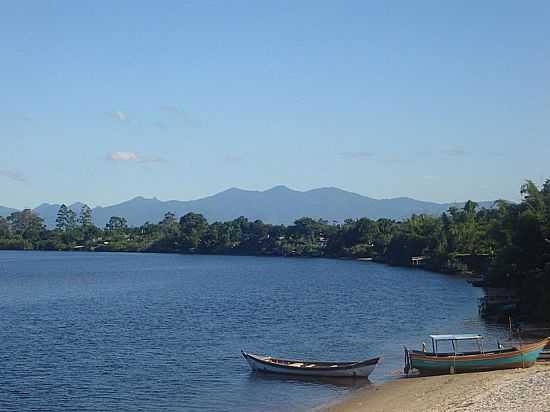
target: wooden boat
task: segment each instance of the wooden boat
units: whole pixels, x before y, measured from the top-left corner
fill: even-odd
[[[242,355],[247,361],[253,371],[293,375],[323,377],[360,377],[367,378],[373,371],[381,358],[374,358],[358,362],[320,362],[297,360],[291,360],[279,359],[268,356],[257,355],[241,351]]]
[[[416,369],[422,374],[440,374],[460,372],[472,372],[516,368],[524,368],[532,366],[545,346],[550,342],[550,337],[534,343],[521,345],[521,347],[501,348],[489,351],[483,351],[483,337],[479,335],[430,335],[432,342],[432,352],[409,350],[405,347],[405,368],[403,372],[407,373],[412,369]],[[462,341],[475,341],[478,345],[479,351],[460,352],[457,344]],[[438,344],[442,341],[452,342],[452,352],[438,352]]]

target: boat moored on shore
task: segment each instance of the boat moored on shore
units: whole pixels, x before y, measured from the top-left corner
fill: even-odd
[[[519,347],[501,348],[501,344],[496,350],[485,351],[483,345],[483,337],[479,335],[430,335],[432,342],[432,352],[405,349],[405,374],[414,368],[422,374],[440,374],[460,372],[475,372],[501,369],[524,368],[532,366],[545,346],[550,342],[550,337],[534,343],[524,344]],[[458,344],[462,341],[473,341],[477,343],[478,351],[459,351]],[[450,342],[452,346],[452,352],[438,352],[438,343],[443,341]]]
[[[357,362],[324,362],[280,359],[267,356],[257,355],[241,351],[242,355],[247,361],[253,371],[291,375],[323,377],[340,377],[367,378],[374,370],[380,359],[379,357]]]

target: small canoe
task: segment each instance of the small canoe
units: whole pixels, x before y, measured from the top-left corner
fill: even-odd
[[[367,378],[373,371],[381,358],[374,358],[358,362],[318,362],[298,360],[288,360],[275,358],[268,356],[257,355],[241,351],[242,355],[247,361],[253,371],[291,375],[323,377],[360,377]]]
[[[501,369],[524,368],[532,366],[545,346],[550,342],[550,337],[535,343],[525,344],[520,347],[503,348],[487,351],[483,350],[483,337],[479,335],[431,335],[433,348],[432,352],[411,350],[405,349],[405,368],[403,372],[407,373],[412,369],[416,369],[422,374],[439,374],[467,372],[477,372]],[[478,341],[479,351],[462,352],[458,350],[458,341],[473,340]],[[439,341],[451,341],[453,352],[438,352],[437,345]]]

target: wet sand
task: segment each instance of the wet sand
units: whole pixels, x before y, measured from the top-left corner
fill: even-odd
[[[538,364],[530,368],[428,377],[404,378],[360,390],[338,403],[321,408],[321,412],[367,412],[382,411],[386,412],[401,411],[461,411],[465,412],[484,411],[523,411],[527,412],[550,411],[550,364]]]

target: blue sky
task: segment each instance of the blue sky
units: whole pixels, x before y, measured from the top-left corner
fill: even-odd
[[[403,196],[436,201],[480,200],[500,198],[518,199],[520,183],[529,178],[539,183],[550,174],[550,1],[483,1],[479,2],[403,1],[380,2],[264,1],[91,2],[7,1],[0,4],[0,206],[33,207],[42,202],[84,201],[93,206],[113,204],[138,195],[163,199],[192,199],[233,187],[263,190],[280,183],[299,190],[331,185],[377,198]]]

